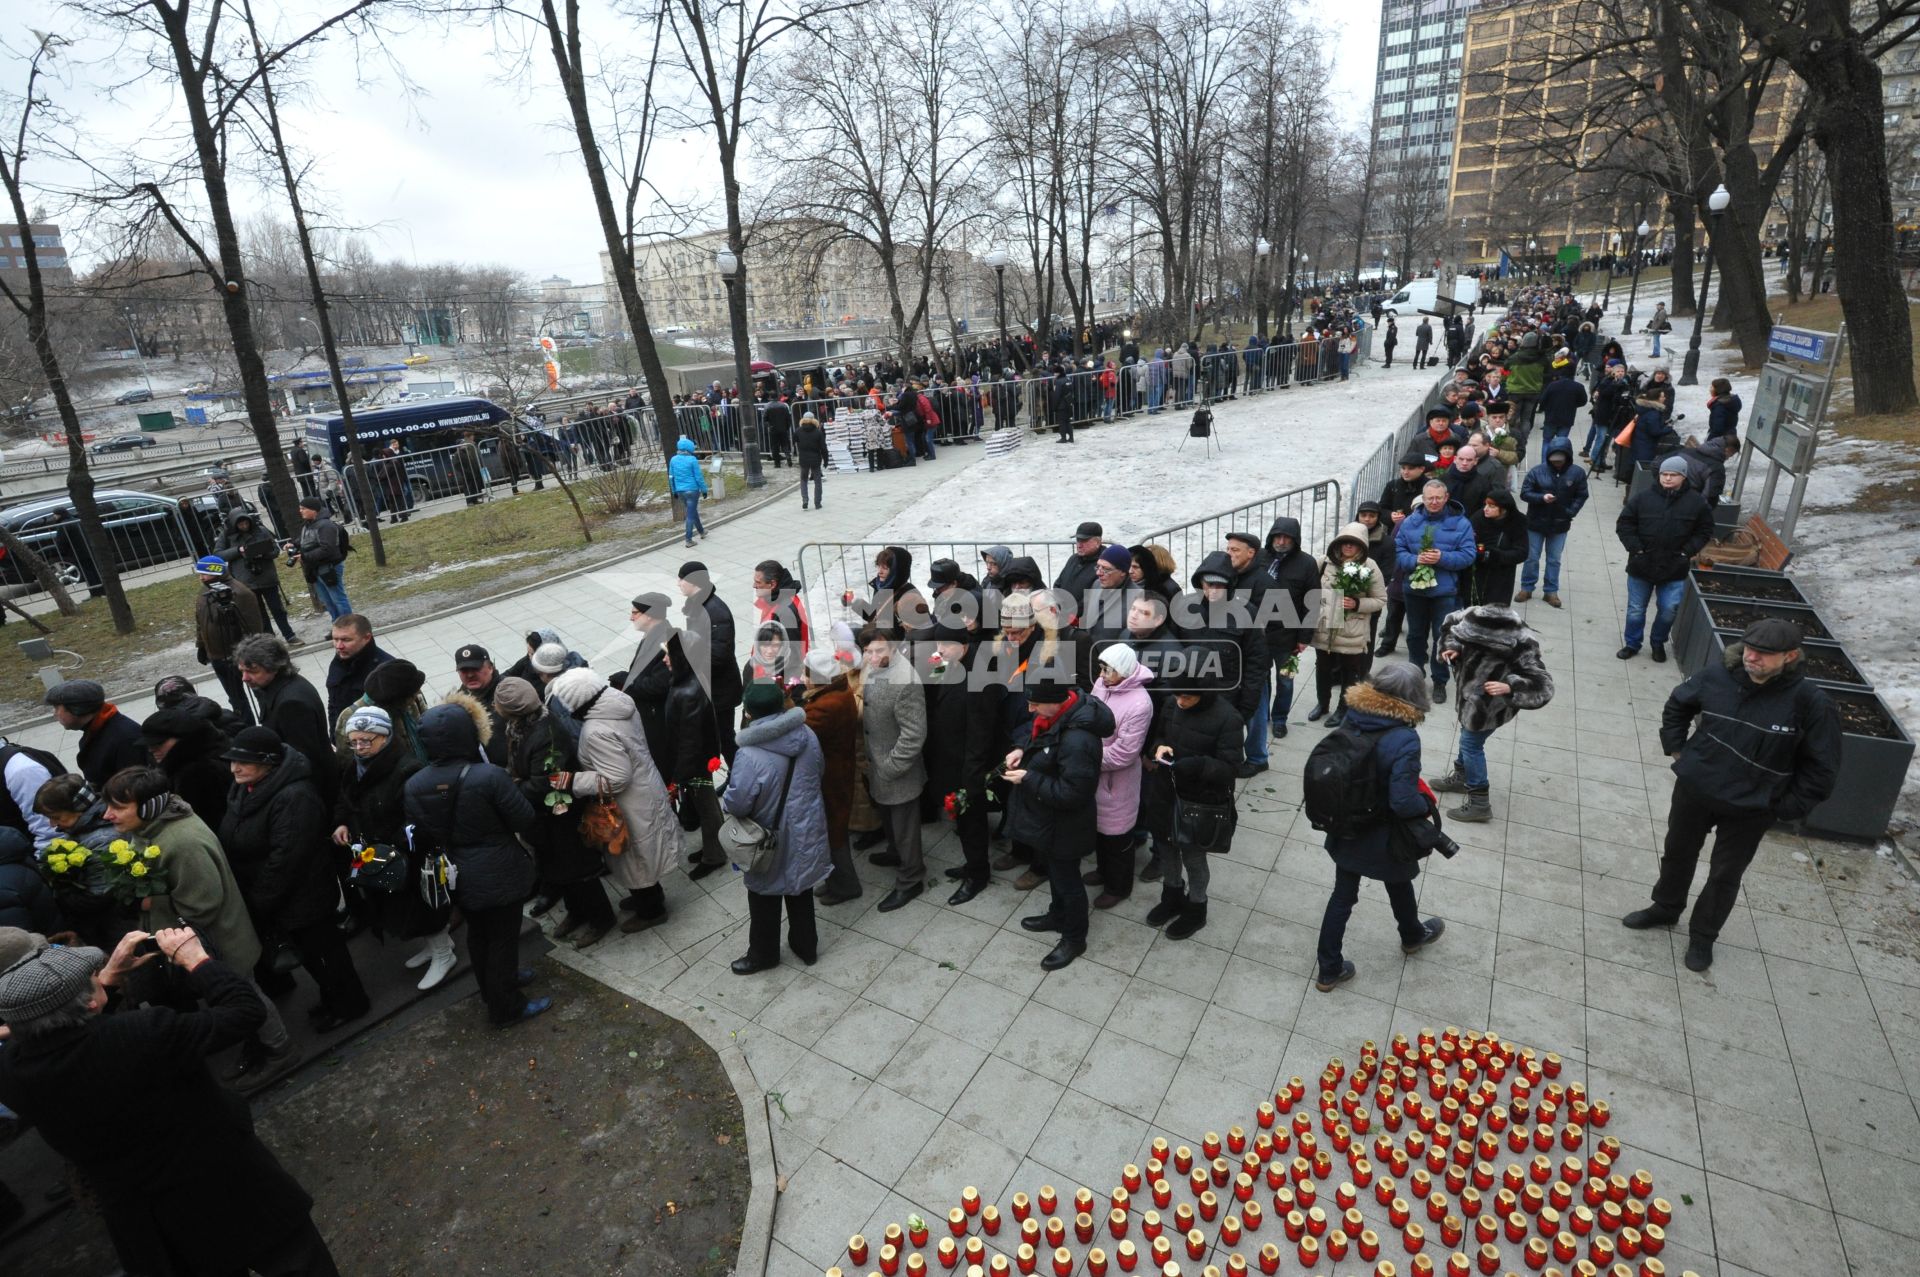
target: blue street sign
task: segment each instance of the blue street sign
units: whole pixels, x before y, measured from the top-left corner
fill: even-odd
[[[1769,349],[1771,353],[1811,362],[1824,362],[1826,358],[1827,344],[1832,338],[1831,334],[1776,325],[1770,330]]]

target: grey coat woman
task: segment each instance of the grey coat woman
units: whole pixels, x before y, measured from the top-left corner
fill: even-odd
[[[572,776],[571,791],[582,801],[598,797],[603,784],[620,809],[628,828],[628,843],[622,854],[607,857],[610,881],[631,894],[626,906],[635,914],[621,929],[631,932],[665,919],[665,903],[660,881],[674,867],[682,844],[680,826],[667,799],[666,788],[647,746],[638,710],[630,697],[611,690],[603,678],[588,668],[565,671],[550,684],[549,693],[581,723],[576,754],[580,769]]]
[[[787,945],[806,965],[813,965],[819,953],[812,889],[825,882],[832,870],[825,805],[821,790],[825,756],[801,708],[788,708],[778,687],[758,682],[745,688],[742,706],[749,720],[738,734],[735,764],[721,803],[730,816],[750,819],[776,833],[774,862],[763,872],[745,872],[749,911],[748,951],[730,965],[734,975],[748,975],[778,965],[780,958],[780,923],[783,910],[788,922]]]
[[[730,816],[749,816],[764,827],[773,826],[788,768],[793,769],[784,810],[778,822],[779,858],[767,874],[744,873],[744,883],[751,893],[790,897],[820,886],[832,868],[822,786],[824,756],[818,741],[806,724],[805,710],[791,707],[773,716],[753,721],[736,736],[739,749],[721,804]]]

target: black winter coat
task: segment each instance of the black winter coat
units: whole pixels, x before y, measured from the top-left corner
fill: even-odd
[[[695,675],[676,650],[674,654],[674,675],[664,706],[666,752],[654,756],[665,782],[684,786],[690,782],[707,782],[711,775],[707,763],[720,753],[715,707]]]
[[[1522,483],[1520,494],[1521,500],[1527,503],[1526,524],[1530,530],[1550,535],[1568,531],[1589,497],[1588,475],[1585,469],[1572,462],[1570,448],[1549,448],[1546,459],[1529,470]],[[1565,469],[1556,471],[1550,463],[1555,454],[1567,456],[1570,462]],[[1552,501],[1542,500],[1548,493],[1554,497]]]
[[[1023,753],[1020,765],[1027,773],[1010,794],[1009,832],[1015,841],[1043,852],[1050,859],[1073,862],[1093,852],[1096,834],[1096,798],[1104,740],[1116,729],[1114,715],[1104,703],[1076,691],[1075,701],[1044,730],[1013,742]]]
[[[1241,717],[1250,722],[1265,696],[1273,657],[1260,624],[1238,624],[1230,602],[1214,609],[1202,598],[1184,596],[1175,606],[1175,615],[1187,630],[1192,644],[1203,650],[1223,651],[1229,649],[1239,668],[1222,670],[1225,680],[1235,688],[1228,698]],[[1231,566],[1223,550],[1208,554],[1194,574],[1195,590],[1199,591],[1198,581],[1203,574],[1232,577]],[[1283,663],[1293,653],[1289,651],[1278,656]],[[1194,618],[1191,626],[1185,626],[1186,616]]]
[[[1577,378],[1563,377],[1549,382],[1542,390],[1539,400],[1540,413],[1549,439],[1570,435],[1578,410],[1589,402],[1587,391]]]
[[[332,773],[328,763],[334,752],[331,725],[317,690],[303,677],[289,670],[264,687],[249,689],[258,706],[257,724],[273,729],[285,744],[301,753],[327,786],[331,787]]]
[[[739,706],[743,691],[741,680],[735,620],[729,608],[709,586],[703,593],[689,598],[684,607],[683,636],[691,635],[697,639],[709,664],[710,692],[714,705],[722,711],[729,714]]]
[[[1708,441],[1737,433],[1739,416],[1743,406],[1741,398],[1736,394],[1715,397],[1709,406],[1709,427],[1706,437]]]
[[[1508,512],[1498,520],[1488,519],[1480,507],[1470,514],[1476,542],[1476,561],[1461,591],[1460,598],[1469,605],[1477,604],[1508,605],[1513,598],[1517,568],[1526,561],[1528,550],[1528,531],[1524,520],[1513,507],[1511,496],[1502,489],[1496,499],[1502,500]]]
[[[423,765],[397,738],[368,760],[367,772],[361,775],[357,757],[337,760],[338,786],[329,828],[344,826],[356,840],[410,850],[406,837],[405,784]],[[416,938],[442,932],[448,923],[447,910],[430,909],[416,888],[416,876],[422,858],[416,853],[408,854],[409,874],[402,888],[393,892],[354,891],[348,894],[357,912],[368,919],[377,935]]]
[[[1416,728],[1422,716],[1409,705],[1364,683],[1347,688],[1345,721],[1339,730],[1356,732],[1375,738],[1373,758],[1376,778],[1382,790],[1382,805],[1394,818],[1409,819],[1427,815],[1434,806],[1418,788],[1421,775],[1421,747]],[[1418,876],[1418,863],[1403,861],[1389,850],[1390,822],[1382,820],[1362,828],[1349,838],[1327,834],[1324,846],[1338,868],[1385,882],[1411,882]]]
[[[393,659],[392,655],[379,648],[377,642],[371,641],[353,656],[344,660],[336,655],[330,662],[326,678],[326,710],[328,723],[337,723],[343,711],[360,700],[364,693],[367,678],[374,668]]]
[[[1673,493],[1656,484],[1629,498],[1616,521],[1616,534],[1628,553],[1627,574],[1657,584],[1684,578],[1691,559],[1710,541],[1714,526],[1711,512],[1701,495],[1684,485]]]
[[[184,976],[206,1009],[184,1013],[158,1006],[101,1015],[72,1030],[11,1042],[0,1054],[0,1100],[32,1123],[54,1152],[76,1164],[98,1199],[122,1267],[137,1274],[249,1272],[307,1223],[312,1200],[255,1134],[247,1101],[214,1080],[204,1060],[252,1035],[266,1018],[261,998],[243,977],[214,959]]]
[[[339,853],[330,839],[329,809],[314,780],[314,771],[304,756],[289,750],[278,765],[255,786],[232,785],[218,835],[258,930],[289,931],[323,921],[332,915],[338,894],[334,868]]]
[[[1206,692],[1192,709],[1183,709],[1170,697],[1159,711],[1144,754],[1150,761],[1162,744],[1173,748],[1172,765],[1151,764],[1144,769],[1141,812],[1145,827],[1163,838],[1172,836],[1175,795],[1194,803],[1233,804],[1238,770],[1244,759],[1245,720],[1219,695]]]
[[[1053,582],[1054,589],[1064,591],[1073,601],[1068,611],[1077,613],[1081,603],[1097,580],[1096,567],[1098,560],[1099,550],[1090,555],[1075,555],[1070,557]]]
[[[551,714],[543,714],[523,731],[514,732],[508,748],[506,766],[517,788],[533,810],[536,818],[528,839],[533,848],[541,882],[563,885],[599,877],[605,866],[601,851],[583,844],[578,833],[583,805],[573,801],[564,814],[556,814],[546,803],[546,796],[554,791],[548,777],[553,771],[580,771],[575,750],[565,733],[556,731]]]
[[[923,683],[927,713],[927,737],[923,752],[927,775],[925,793],[941,800],[961,787],[965,778],[968,753],[969,703],[966,667],[957,666],[942,673],[937,680],[930,677]]]
[[[817,424],[810,425],[804,422],[796,428],[794,435],[795,456],[800,464],[824,464],[827,459],[827,442],[823,429]]]
[[[531,893],[535,880],[534,861],[515,836],[533,832],[534,810],[503,768],[476,760],[479,750],[478,732],[466,710],[457,705],[439,705],[429,710],[421,719],[419,736],[431,762],[406,782],[405,801],[408,818],[449,857],[458,872],[453,898],[462,909],[490,908],[520,903]],[[455,784],[459,787],[457,809],[453,804]]]
[[[1322,580],[1318,560],[1302,548],[1300,522],[1296,519],[1282,515],[1275,519],[1267,536],[1263,581],[1266,593],[1285,596],[1287,616],[1298,618],[1299,624],[1289,624],[1284,617],[1266,624],[1265,637],[1275,660],[1285,661],[1299,645],[1311,643],[1319,612],[1317,597]],[[1273,552],[1273,539],[1280,535],[1290,536],[1294,547],[1285,553]]]
[[[115,773],[125,768],[146,765],[148,756],[138,721],[122,713],[109,703],[100,712],[106,717],[83,732],[77,754],[77,768],[97,790]]]
[[[25,833],[10,827],[0,828],[0,925],[45,934],[60,930],[61,915],[52,890],[42,879],[35,866],[33,842]]]
[[[1832,794],[1841,755],[1841,728],[1836,710],[1826,693],[1805,679],[1796,663],[1762,685],[1753,682],[1742,664],[1742,645],[1732,644],[1719,664],[1711,662],[1672,691],[1663,709],[1660,733],[1662,750],[1678,757],[1671,767],[1677,777],[1724,808],[1746,812],[1765,811],[1780,821],[1802,818]]]

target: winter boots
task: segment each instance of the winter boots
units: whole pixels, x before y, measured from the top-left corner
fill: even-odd
[[[1464,772],[1457,760],[1444,777],[1428,780],[1429,787],[1436,793],[1467,793],[1468,787]]]
[[[1465,788],[1466,800],[1461,806],[1450,809],[1447,813],[1448,819],[1465,823],[1485,823],[1491,820],[1491,811],[1488,787]]]
[[[428,938],[426,952],[427,958],[426,969],[417,986],[420,990],[430,990],[442,983],[452,971],[457,961],[456,949],[448,931],[443,931]]]
[[[1189,903],[1183,905],[1177,917],[1166,927],[1165,934],[1169,940],[1184,940],[1205,927],[1207,922],[1207,902]]]
[[[1146,919],[1148,925],[1157,927],[1174,920],[1190,907],[1183,887],[1162,886],[1161,901],[1148,912]]]

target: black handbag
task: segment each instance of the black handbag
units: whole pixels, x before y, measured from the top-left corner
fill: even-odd
[[[351,881],[365,892],[376,894],[392,894],[403,890],[408,884],[410,867],[407,855],[403,849],[384,843],[357,844],[354,848],[356,859],[350,874]]]
[[[1204,803],[1182,798],[1176,794],[1173,817],[1173,840],[1177,848],[1224,854],[1229,850],[1233,833],[1237,823],[1237,811],[1231,803],[1222,804]]]

